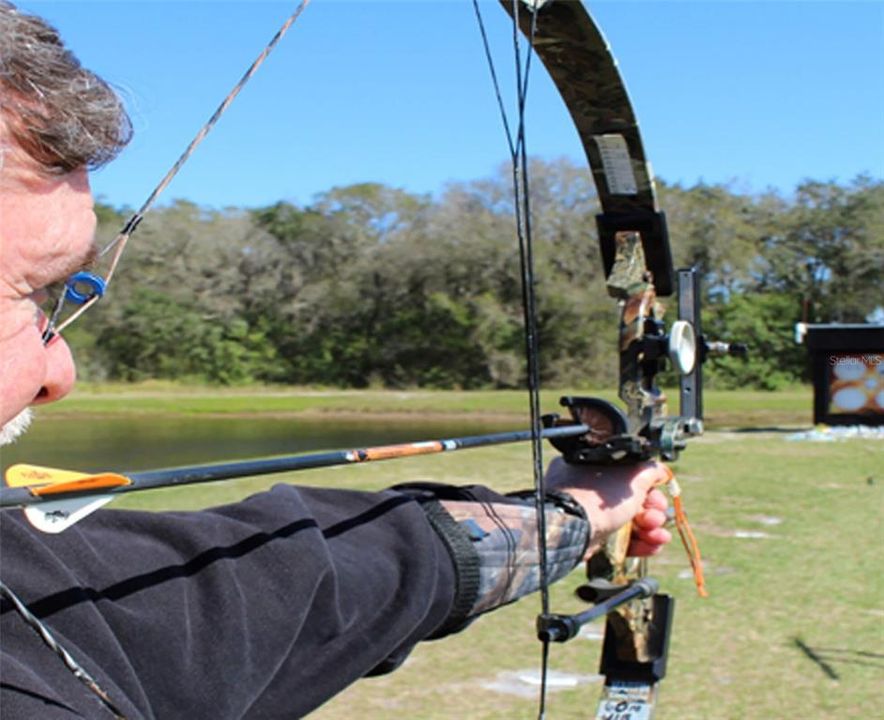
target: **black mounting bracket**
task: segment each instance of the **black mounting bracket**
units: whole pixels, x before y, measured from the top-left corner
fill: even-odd
[[[653,280],[657,295],[663,297],[672,295],[676,285],[666,220],[664,212],[633,214],[607,212],[596,216],[598,234],[603,264],[606,278],[610,275],[615,261],[616,249],[615,235],[619,232],[636,232],[640,234],[647,267],[653,275]]]
[[[652,600],[653,604],[649,629],[647,650],[648,659],[643,661],[637,660],[631,651],[634,646],[631,641],[632,631],[623,617],[616,612],[607,615],[600,669],[600,673],[605,676],[608,685],[614,682],[631,682],[652,685],[665,677],[669,647],[669,642],[675,602],[671,596],[663,594],[655,594]]]

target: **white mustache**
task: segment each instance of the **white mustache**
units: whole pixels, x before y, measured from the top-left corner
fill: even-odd
[[[33,416],[31,408],[25,408],[24,410],[7,423],[0,428],[0,447],[11,444],[24,434],[32,422]]]

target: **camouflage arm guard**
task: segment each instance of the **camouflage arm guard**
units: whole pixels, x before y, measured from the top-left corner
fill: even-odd
[[[430,521],[449,550],[456,570],[457,584],[454,604],[449,618],[432,636],[439,637],[458,631],[480,614],[509,603],[540,588],[540,556],[534,500],[530,492],[503,496],[476,486],[454,488],[427,484],[411,484],[394,489],[413,495],[422,505]],[[546,535],[548,550],[548,580],[553,583],[565,576],[581,562],[591,535],[589,523],[582,508],[567,494],[549,492],[546,503]]]

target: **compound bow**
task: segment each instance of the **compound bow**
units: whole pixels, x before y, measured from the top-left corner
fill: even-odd
[[[665,216],[658,208],[653,176],[644,152],[636,116],[608,43],[579,0],[500,0],[540,58],[569,110],[591,168],[602,212],[595,218],[608,291],[620,306],[619,347],[619,396],[627,407],[625,412],[603,399],[565,396],[560,403],[571,412],[568,421],[551,414],[542,419],[547,429],[570,423],[589,426],[589,433],[550,440],[568,462],[594,464],[635,463],[650,459],[675,460],[689,437],[703,433],[701,364],[711,352],[744,354],[745,346],[706,342],[700,331],[700,291],[696,269],[674,271]],[[600,669],[606,680],[596,717],[650,718],[655,703],[657,683],[664,675],[674,603],[672,597],[657,592],[657,582],[645,578],[646,562],[626,557],[632,528],[626,527],[609,540],[605,552],[592,557],[587,568],[588,582],[577,594],[598,607],[575,615],[552,614],[545,607],[538,619],[538,635],[545,644],[574,637],[582,624],[602,614],[608,614]],[[692,562],[700,595],[705,595],[699,552],[681,506],[680,491],[673,477],[669,483],[676,514],[676,523]],[[667,417],[665,396],[656,383],[656,376],[669,361],[680,377],[680,413]],[[657,299],[678,293],[678,319],[668,331],[663,321],[664,308]],[[544,714],[545,677],[541,684],[540,716]]]

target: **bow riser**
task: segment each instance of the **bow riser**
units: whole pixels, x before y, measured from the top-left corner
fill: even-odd
[[[607,281],[608,294],[619,300],[621,307],[619,332],[620,368],[619,396],[625,403],[629,435],[642,436],[654,419],[665,415],[665,397],[653,384],[659,361],[653,343],[659,338],[663,308],[657,301],[656,289],[646,263],[640,234],[636,232],[619,232],[615,239],[617,250],[613,267]]]

